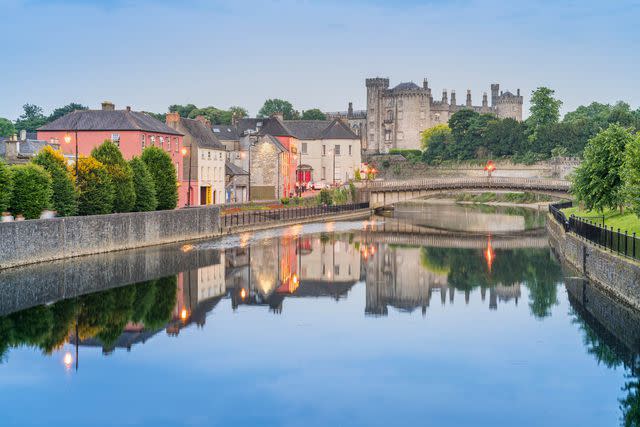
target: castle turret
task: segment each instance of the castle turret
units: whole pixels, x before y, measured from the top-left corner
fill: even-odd
[[[348,103],[348,108],[347,117],[353,117],[353,103],[351,102]]]
[[[485,91],[483,94],[482,103],[482,107],[488,107],[488,103],[487,94]]]
[[[429,89],[428,83],[428,79],[426,78],[424,78],[423,83],[423,89],[427,90],[428,89]]]
[[[495,107],[496,106],[499,95],[499,84],[491,84],[491,105]]]
[[[471,90],[468,89],[467,91],[466,98],[466,106],[470,108],[472,105]]]
[[[448,96],[447,91],[445,88],[442,93],[442,103],[447,104],[448,102]]]
[[[456,105],[456,94],[455,90],[452,90],[451,93],[451,105]]]
[[[369,134],[366,137],[366,145],[369,150],[379,153],[382,146],[381,135],[383,134],[382,127],[382,95],[389,87],[389,78],[370,78],[365,80],[367,91],[367,118],[370,124]]]

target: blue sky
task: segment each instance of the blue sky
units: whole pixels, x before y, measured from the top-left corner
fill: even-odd
[[[47,111],[75,100],[96,109],[102,100],[111,100],[120,108],[130,104],[134,109],[164,112],[169,104],[180,103],[226,107],[239,104],[255,114],[265,99],[277,96],[291,101],[298,110],[318,107],[324,110],[345,109],[348,101],[353,101],[356,108],[363,108],[365,97],[364,78],[377,76],[390,77],[392,86],[402,81],[420,82],[427,76],[437,97],[444,88],[457,90],[459,103],[470,88],[476,104],[492,82],[499,82],[504,90],[520,88],[527,97],[539,85],[551,86],[564,102],[564,112],[594,100],[605,102],[624,100],[635,108],[640,105],[640,87],[638,83],[640,32],[640,1],[507,1],[323,0],[232,1],[200,0],[0,0],[4,18],[0,35],[4,61],[0,71],[0,117],[17,118],[24,102],[39,104]]]

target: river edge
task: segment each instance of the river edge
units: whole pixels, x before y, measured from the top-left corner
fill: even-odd
[[[406,205],[419,205],[423,204],[440,205],[458,205],[481,206],[514,207],[520,207],[537,210],[547,209],[549,204],[555,203],[554,201],[531,203],[525,204],[509,202],[484,202],[460,201],[450,198],[427,198],[425,199],[418,199],[410,200],[400,203]]]

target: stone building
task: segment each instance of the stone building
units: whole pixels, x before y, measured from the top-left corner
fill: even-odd
[[[479,113],[494,114],[501,118],[512,118],[521,122],[523,99],[518,88],[516,95],[508,91],[501,92],[499,84],[491,84],[491,104],[485,91],[481,105],[473,105],[471,91],[467,89],[465,102],[459,104],[455,91],[451,91],[450,98],[447,90],[443,90],[441,99],[435,100],[426,78],[423,82],[422,87],[412,82],[404,82],[390,89],[388,78],[370,78],[366,80],[367,98],[367,111],[354,111],[350,102],[348,112],[326,113],[329,117],[342,119],[361,137],[363,152],[370,154],[387,153],[391,148],[404,149],[421,149],[420,133],[424,130],[439,124],[447,123],[451,115],[462,109],[471,109]]]
[[[41,151],[44,147],[48,145],[57,150],[61,148],[58,142],[39,140],[35,138],[35,134],[30,135],[24,130],[20,132],[19,138],[16,134],[9,138],[0,138],[0,158],[9,164],[22,164],[27,163]]]

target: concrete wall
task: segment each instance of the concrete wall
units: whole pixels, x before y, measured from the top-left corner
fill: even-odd
[[[0,269],[20,265],[78,256],[210,237],[220,235],[220,211],[218,207],[201,207],[197,208],[162,211],[61,218],[0,223]]]
[[[599,284],[619,298],[637,308],[640,308],[640,264],[633,261],[597,247],[591,243],[583,240],[571,233],[566,233],[563,227],[550,214],[547,225],[552,245],[561,257],[589,279]]]

